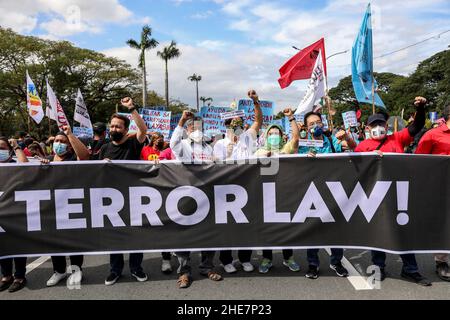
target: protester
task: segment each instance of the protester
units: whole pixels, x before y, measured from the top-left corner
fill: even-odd
[[[176,159],[185,163],[201,163],[205,161],[213,161],[213,150],[211,146],[207,144],[206,139],[203,133],[203,122],[201,117],[195,117],[190,111],[184,111],[178,125],[173,132],[170,143],[170,147],[176,158]],[[184,125],[186,125],[186,130],[187,138],[183,140],[184,130]]]
[[[106,144],[110,142],[108,138],[106,137],[107,133],[107,127],[105,123],[101,122],[98,122],[93,124],[93,130],[94,136],[93,140],[91,144],[91,159],[94,160],[98,160],[98,156],[101,148],[104,144]]]
[[[289,118],[290,125],[292,132],[292,139],[286,143],[283,139],[283,129],[277,125],[269,125],[264,134],[265,139],[263,147],[257,150],[255,154],[257,156],[261,156],[270,157],[282,154],[292,154],[297,152],[299,140],[299,130],[292,110],[288,108],[283,111],[285,116]],[[283,265],[284,265],[294,272],[298,272],[301,268],[294,259],[293,250],[289,249],[282,250],[283,258]],[[259,268],[259,273],[267,273],[272,268],[273,264],[272,265],[273,255],[272,250],[263,250],[263,258]]]
[[[132,117],[138,128],[137,134],[129,136],[128,132],[130,121],[127,117],[119,114],[115,114],[111,117],[110,132],[111,141],[103,145],[100,149],[98,159],[101,160],[139,160],[141,151],[146,137],[147,127],[144,121],[137,111],[131,98],[127,97],[121,100],[122,105],[128,109],[131,113]],[[105,286],[114,285],[122,275],[124,264],[124,259],[123,254],[110,254],[110,264],[111,268],[109,276],[105,279]],[[143,260],[143,253],[130,253],[129,258],[129,263],[131,275],[139,282],[145,282],[148,278],[144,272],[141,265]]]
[[[450,155],[450,104],[444,108],[444,112],[443,116],[446,123],[442,124],[436,128],[429,131],[424,135],[420,141],[415,153],[420,154]],[[439,278],[445,281],[450,281],[449,262],[449,254],[435,254],[436,272]]]
[[[0,260],[0,264],[2,275],[0,282],[0,292],[7,290],[11,293],[16,292],[24,288],[27,281],[25,276],[26,274],[26,265],[27,257],[18,257],[16,258],[8,258]],[[6,137],[0,137],[0,165],[3,163],[12,163],[17,162],[12,159],[13,155],[17,156],[17,161],[20,163],[28,162],[28,160],[21,147],[20,147],[15,139],[8,140]],[[13,263],[15,267],[15,272],[13,275]]]
[[[356,145],[351,135],[341,129],[334,135],[325,135],[323,128],[322,118],[320,113],[314,112],[310,112],[305,115],[304,120],[307,128],[308,134],[307,138],[310,140],[315,140],[323,142],[323,147],[313,147],[299,146],[299,154],[308,154],[313,157],[317,154],[339,153],[343,151],[343,148],[348,148],[353,149]],[[331,248],[330,264],[330,268],[335,271],[339,277],[348,277],[348,270],[342,265],[342,261],[344,253],[343,249],[337,248]],[[320,262],[318,252],[319,254],[319,249],[307,249],[308,269],[305,276],[310,279],[317,279],[319,276],[319,270]]]
[[[145,161],[166,160],[174,160],[175,158],[170,148],[165,148],[166,145],[164,141],[164,136],[160,133],[153,133],[150,137],[150,141],[148,145],[143,148],[141,152],[140,158]]]
[[[30,152],[31,156],[31,157],[44,158],[46,157],[46,153],[39,143],[35,142],[34,142],[28,146],[28,151]]]
[[[400,153],[404,153],[404,149],[413,141],[415,135],[418,134],[425,124],[425,109],[426,99],[422,97],[416,97],[414,103],[417,109],[414,119],[408,127],[391,135],[387,136],[388,118],[387,114],[381,113],[377,113],[369,117],[367,124],[368,130],[370,134],[370,138],[363,141],[356,147],[355,152],[367,152],[374,151],[381,155],[383,152]],[[403,262],[403,266],[401,274],[402,277],[423,286],[431,286],[431,282],[419,273],[417,263],[414,254],[404,254],[400,256]],[[372,262],[380,268],[382,282],[386,277],[385,265],[386,257],[386,252],[372,251]]]
[[[55,140],[53,144],[53,149],[54,155],[48,156],[46,159],[42,158],[41,161],[43,164],[47,164],[51,162],[70,161],[76,161],[89,160],[89,151],[78,138],[74,136],[69,125],[62,128],[64,131],[60,132],[55,136]],[[56,286],[59,282],[67,277],[66,266],[66,257],[62,256],[51,256],[54,272],[46,284],[49,287]],[[69,277],[68,282],[71,285],[77,285],[81,283],[82,279],[82,265],[84,259],[82,255],[77,255],[75,256],[70,256],[71,267],[73,271]],[[73,268],[74,265],[78,268]]]
[[[249,98],[252,99],[255,109],[255,122],[244,132],[244,119],[240,117],[225,120],[226,131],[226,135],[224,139],[218,140],[214,146],[214,156],[216,160],[242,160],[247,159],[254,154],[256,146],[257,135],[262,125],[263,117],[261,108],[258,96],[255,90],[250,90],[248,93]],[[219,259],[227,273],[235,273],[237,270],[233,263],[232,250],[224,250],[220,252]],[[238,250],[238,257],[244,271],[251,272],[255,269],[251,262],[252,250]]]
[[[211,146],[206,143],[203,133],[203,123],[201,117],[194,117],[192,113],[188,111],[184,111],[178,125],[174,131],[170,142],[170,146],[177,160],[181,161],[188,164],[193,163],[200,163],[213,160],[213,150]],[[179,277],[177,282],[179,289],[188,288],[192,282],[190,259],[190,252],[175,252],[180,265],[177,271]],[[221,275],[214,271],[214,266],[213,262],[215,251],[202,251],[201,254],[200,274],[207,277],[211,280],[216,281],[220,281],[223,279]],[[187,138],[183,139],[185,124],[186,126]]]

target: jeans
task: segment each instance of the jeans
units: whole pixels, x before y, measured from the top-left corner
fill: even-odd
[[[307,258],[308,264],[314,266],[319,267],[320,263],[319,256],[318,257],[319,249],[307,249]],[[332,265],[336,265],[342,261],[344,250],[342,249],[336,248],[332,248],[331,250],[330,263]]]
[[[121,275],[124,267],[124,258],[123,254],[111,254],[110,259],[111,273],[113,273],[119,276]],[[143,253],[130,253],[129,256],[129,265],[131,273],[142,272],[143,272],[143,270],[141,265],[143,260]]]
[[[199,266],[199,271],[201,275],[206,275],[214,269],[213,258],[214,260],[215,251],[201,251],[201,262]],[[186,274],[191,276],[190,253],[191,252],[175,252],[179,262],[179,267],[177,271],[178,275]]]
[[[403,262],[403,266],[402,268],[403,272],[408,273],[413,273],[418,272],[418,268],[416,260],[414,254],[404,254],[400,256]],[[372,260],[373,264],[381,268],[385,268],[386,254],[385,252],[376,251],[372,251]]]
[[[66,273],[66,257],[64,256],[53,256],[51,257],[54,271],[60,273]],[[80,255],[76,255],[78,256],[69,256],[71,265],[79,266],[80,270],[81,270],[84,259],[84,256]]]
[[[225,265],[231,264],[233,261],[232,251],[230,250],[223,250],[225,251],[220,251],[220,254],[219,259],[222,264]],[[252,253],[252,250],[239,250],[238,253],[238,257],[240,262],[243,263],[250,262]]]
[[[14,278],[19,279],[25,279],[26,271],[26,264],[27,258],[25,257],[21,257],[19,258],[9,258],[0,260],[1,271],[4,278],[5,277],[9,277],[13,275],[13,261],[14,263],[16,272],[14,274]]]
[[[287,260],[293,256],[293,250],[291,249],[283,249],[282,252],[284,260]],[[267,259],[272,261],[273,259],[273,254],[272,250],[263,250],[263,258]]]

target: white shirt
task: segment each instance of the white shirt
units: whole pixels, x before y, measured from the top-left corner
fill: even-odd
[[[170,142],[170,147],[175,156],[177,160],[188,163],[201,163],[204,161],[213,161],[213,151],[212,147],[204,143],[195,143],[190,139],[183,139],[184,128],[177,126],[172,135]]]
[[[256,133],[253,129],[249,129],[240,135],[235,137],[239,138],[237,142],[233,147],[231,155],[227,158],[227,150],[231,140],[227,137],[216,142],[214,149],[214,157],[219,160],[225,160],[230,159],[235,160],[248,158],[253,155],[256,151],[256,141],[257,137]]]

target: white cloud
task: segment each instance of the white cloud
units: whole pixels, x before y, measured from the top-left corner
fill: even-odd
[[[214,15],[214,12],[210,10],[208,10],[204,12],[199,12],[191,16],[192,19],[202,20],[207,19]]]
[[[98,0],[94,1],[88,0],[2,0],[0,3],[0,25],[11,28],[19,32],[30,32],[39,27],[48,32],[49,37],[57,38],[85,32],[94,33],[101,32],[104,25],[111,23],[133,23],[144,20],[148,21],[149,17],[140,19],[134,17],[132,12],[122,5],[116,0]],[[38,18],[43,21],[39,23]]]

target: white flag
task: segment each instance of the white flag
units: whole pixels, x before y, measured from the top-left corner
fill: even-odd
[[[92,125],[88,111],[86,106],[81,92],[79,88],[78,91],[76,100],[76,104],[74,114],[74,120],[80,123],[82,127],[91,128],[92,130]]]
[[[47,106],[47,109],[49,114],[49,118],[54,119],[57,123],[59,128],[62,129],[64,125],[65,126],[70,126],[66,116],[63,109],[58,100],[53,90],[50,86],[47,79],[47,95],[50,108],[50,110],[49,111]]]
[[[26,70],[27,99],[27,105],[29,116],[34,119],[34,121],[38,124],[43,120],[44,114],[42,107],[42,102],[38,95],[36,88],[27,71]]]
[[[326,90],[327,86],[326,81],[322,59],[321,50],[319,50],[315,65],[312,72],[309,84],[308,89],[305,96],[299,105],[295,113],[296,114],[300,114],[306,112],[315,111],[317,102],[326,95]]]

